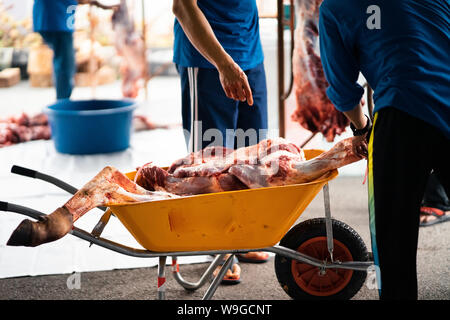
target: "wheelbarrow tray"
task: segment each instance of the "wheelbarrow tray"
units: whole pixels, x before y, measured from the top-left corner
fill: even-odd
[[[173,199],[131,204],[114,205],[108,206],[141,246],[153,252],[162,252],[222,250],[254,249],[272,246],[278,243],[325,184],[338,175],[337,170],[333,170],[313,182],[283,186],[241,190],[197,195]],[[324,151],[321,150],[305,150],[306,159],[311,159]],[[133,180],[136,172],[131,172],[126,175]]]

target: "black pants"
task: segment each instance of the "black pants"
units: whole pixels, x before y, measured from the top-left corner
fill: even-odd
[[[436,208],[440,210],[446,211],[450,211],[450,201],[444,187],[440,182],[438,177],[433,173],[431,173],[428,180],[426,187],[424,196],[422,202],[422,206],[427,207]]]
[[[380,299],[417,299],[417,279],[416,264],[420,207],[429,175],[432,169],[449,195],[450,171],[448,163],[447,153],[450,148],[450,141],[437,128],[394,108],[385,108],[377,112],[369,145],[369,203],[370,223],[372,238],[372,246],[375,262],[379,267],[379,274],[381,278]]]

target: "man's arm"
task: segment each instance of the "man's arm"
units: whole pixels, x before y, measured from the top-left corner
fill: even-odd
[[[358,104],[354,109],[347,111],[343,112],[346,117],[352,122],[356,129],[361,129],[365,127],[368,121],[362,109],[362,105]]]
[[[356,129],[363,129],[368,123],[369,119],[365,116],[363,112],[361,102],[354,109],[347,111],[343,112],[346,117],[351,121]],[[355,153],[367,158],[368,154],[368,147],[367,143],[370,132],[369,132],[361,136],[356,136],[353,140],[353,150]]]
[[[361,129],[365,127],[368,121],[362,110],[361,100],[364,90],[357,82],[359,73],[359,69],[350,44],[346,43],[339,31],[338,24],[333,15],[322,6],[320,9],[319,22],[319,34],[321,59],[327,81],[330,85],[326,93],[336,108],[343,113],[352,123],[356,129]],[[367,134],[355,138],[353,148],[354,152],[362,156],[367,157]]]
[[[248,82],[247,77],[240,67],[236,64],[228,53],[224,49],[216,38],[212,29],[204,14],[197,5],[197,0],[173,0],[173,11],[188,38],[194,47],[212,64],[216,67],[219,72],[222,86],[227,96],[232,99],[243,101],[247,100],[249,105],[253,104],[252,93]]]

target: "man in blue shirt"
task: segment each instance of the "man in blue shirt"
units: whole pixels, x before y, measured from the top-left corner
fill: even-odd
[[[448,0],[324,0],[321,6],[319,28],[321,57],[326,77],[330,85],[327,91],[328,96],[338,110],[342,111],[350,119],[354,133],[358,137],[354,147],[358,153],[368,156],[369,174],[369,209],[374,259],[379,268],[380,299],[417,299],[417,286],[416,263],[420,205],[430,171],[433,170],[449,194],[450,172],[447,156],[450,145],[450,33],[449,25],[450,9]],[[365,115],[359,102],[364,90],[356,83],[360,71],[374,90],[375,116],[368,147],[366,141],[371,123]]]
[[[234,148],[255,144],[265,137],[267,126],[267,94],[262,47],[260,42],[258,12],[255,0],[173,0],[173,11],[176,17],[174,28],[174,60],[181,78],[183,127],[189,152],[197,151],[212,145]],[[239,267],[235,263],[227,278],[230,282],[236,283],[239,278]],[[267,261],[267,253],[249,253],[245,258],[260,261]]]
[[[45,42],[53,51],[54,82],[55,84],[57,99],[70,98],[74,84],[73,78],[75,71],[75,56],[73,43],[74,17],[77,4],[86,4],[90,3],[106,9],[107,7],[103,6],[96,1],[84,0],[35,0],[33,8],[33,27],[34,31],[40,33]]]

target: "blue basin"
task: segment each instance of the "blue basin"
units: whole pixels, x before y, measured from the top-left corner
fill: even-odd
[[[44,109],[44,111],[48,116],[55,148],[58,152],[72,154],[88,154],[105,153],[121,151],[127,149],[129,146],[132,128],[133,111],[136,109],[136,103],[132,100],[125,99],[121,100],[78,100],[62,99]]]

